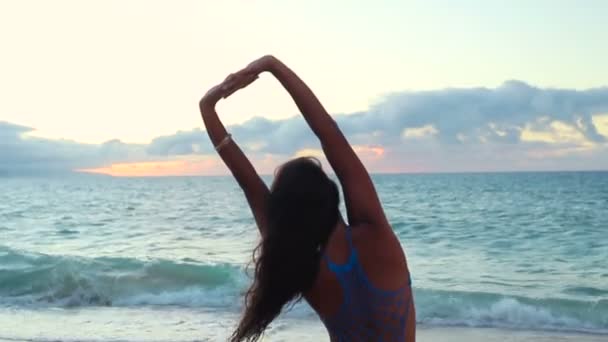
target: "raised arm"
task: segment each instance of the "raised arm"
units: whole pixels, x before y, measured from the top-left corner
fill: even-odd
[[[251,64],[248,68],[254,73],[268,71],[275,76],[291,96],[312,130],[319,139],[326,157],[334,170],[344,190],[346,207],[350,224],[370,224],[374,226],[390,227],[388,223],[371,179],[364,166],[334,121],[311,90],[295,73],[279,60],[271,56],[265,56]]]
[[[224,162],[244,192],[246,198],[253,213],[256,223],[262,235],[265,234],[266,221],[265,212],[266,199],[269,194],[269,191],[266,185],[256,172],[253,166],[242,151],[230,136],[216,113],[215,106],[219,99],[229,96],[230,94],[254,81],[257,76],[248,76],[235,74],[230,76],[221,84],[209,90],[199,103],[201,114],[209,137]]]

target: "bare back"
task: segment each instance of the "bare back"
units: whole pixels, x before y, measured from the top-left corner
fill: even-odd
[[[312,290],[306,294],[307,301],[318,313],[328,329],[332,341],[345,340],[380,340],[415,341],[415,313],[410,278],[405,256],[398,240],[391,230],[363,225],[349,227],[339,224],[330,238],[321,263],[319,274]]]

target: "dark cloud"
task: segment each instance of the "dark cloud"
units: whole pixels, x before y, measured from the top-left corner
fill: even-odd
[[[150,156],[162,156],[200,154],[206,154],[212,152],[211,146],[206,133],[197,128],[190,131],[180,131],[172,135],[157,137],[147,146],[146,151]]]
[[[421,162],[431,154],[441,157],[434,166],[440,168],[459,163],[463,168],[482,157],[500,163],[500,158],[492,158],[498,154],[512,156],[512,164],[527,158],[531,160],[546,153],[547,158],[542,165],[554,165],[548,160],[577,162],[588,160],[590,165],[607,167],[606,137],[600,134],[592,119],[594,115],[608,113],[608,87],[583,90],[538,88],[519,81],[509,81],[496,88],[451,88],[440,90],[392,93],[377,101],[368,111],[333,116],[353,144],[381,145],[389,150],[419,157]],[[31,128],[0,121],[0,170],[36,169],[71,169],[99,166],[114,162],[155,160],[180,155],[210,154],[214,152],[205,132],[198,128],[156,138],[148,145],[127,144],[115,139],[100,145],[81,144],[76,142],[28,137]],[[318,148],[319,144],[301,117],[297,116],[288,119],[273,121],[257,117],[228,129],[247,152],[290,155],[303,148]],[[560,121],[574,128],[588,141],[600,146],[593,156],[577,153],[578,144],[571,142],[556,144],[522,141],[522,131],[526,128],[542,131],[550,130],[553,121]],[[431,139],[417,140],[415,145],[403,139],[404,130],[432,125],[435,132]],[[572,152],[578,156],[567,159],[555,150]],[[425,151],[421,155],[415,151]],[[597,164],[598,160],[605,164]]]
[[[4,122],[0,121],[0,138],[5,139],[13,138],[20,135],[20,134],[25,133],[32,130],[31,128],[6,122]]]
[[[459,135],[478,137],[484,136],[493,140],[515,142],[519,141],[521,130],[528,124],[535,124],[538,129],[546,128],[551,121],[558,120],[577,127],[584,136],[593,141],[605,141],[605,137],[599,135],[591,120],[593,114],[608,113],[608,88],[599,88],[582,91],[561,89],[543,89],[534,87],[519,81],[509,81],[496,88],[449,89],[432,91],[396,93],[389,95],[359,118],[356,127],[349,126],[345,121],[347,130],[358,131],[371,129],[385,132],[390,136],[396,136],[405,128],[432,125],[438,130],[438,138],[445,143],[460,143]],[[538,121],[544,117],[550,117],[548,121]],[[501,136],[498,131],[507,133]]]
[[[507,143],[521,143],[521,134],[524,128],[529,127],[539,130],[548,130],[552,121],[560,121],[575,128],[591,142],[605,142],[607,138],[599,134],[592,121],[592,115],[608,112],[608,87],[580,91],[565,89],[538,88],[519,81],[509,81],[496,88],[474,88],[392,93],[386,96],[367,111],[344,115],[334,115],[335,120],[354,144],[378,144],[392,146],[402,143],[401,135],[405,129],[432,125],[437,131],[436,137],[443,145],[486,142]],[[246,146],[251,145],[264,152],[289,154],[299,149],[319,146],[302,118],[295,117],[274,122],[263,118],[254,118],[240,125],[229,127],[235,138]],[[165,155],[172,151],[188,153],[194,152],[190,145],[208,146],[203,132],[194,130],[160,138],[154,141],[151,147],[158,148]],[[202,152],[207,153],[210,149],[206,148]]]
[[[125,144],[117,140],[113,140],[99,145],[78,143],[73,141],[47,139],[28,136],[27,133],[34,130],[31,128],[0,121],[0,174],[40,174],[64,172],[79,168],[93,167],[117,161],[126,161],[143,156],[142,147],[138,145]]]

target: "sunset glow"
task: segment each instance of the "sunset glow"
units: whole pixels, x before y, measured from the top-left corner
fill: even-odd
[[[183,160],[162,161],[152,162],[118,163],[104,167],[76,170],[82,172],[103,174],[120,177],[173,176],[201,175],[206,174],[218,174],[222,167],[217,160],[208,159],[206,160],[189,161]]]
[[[384,148],[380,146],[353,145],[352,147],[354,151],[358,154],[360,158],[365,159],[371,157],[379,158],[383,156],[385,152]],[[301,149],[294,154],[294,157],[301,157],[308,156],[320,158],[324,158],[324,152],[320,149]]]

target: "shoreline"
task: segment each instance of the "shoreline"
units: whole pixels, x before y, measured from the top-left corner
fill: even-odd
[[[103,310],[85,310],[68,311],[53,309],[36,312],[0,311],[0,342],[14,342],[18,341],[37,342],[188,342],[201,341],[222,341],[228,339],[236,315],[209,311],[182,312],[173,310],[145,312],[139,310],[110,308]],[[608,334],[542,330],[517,330],[505,328],[427,325],[418,323],[417,327],[416,340],[422,342],[520,342],[528,341],[541,342],[605,342],[608,338]],[[329,342],[327,331],[321,322],[315,319],[297,318],[281,318],[274,323],[262,340],[266,342],[292,341]],[[56,330],[57,322],[62,322],[63,328],[60,332]]]
[[[522,330],[514,330],[499,328],[457,327],[447,327],[418,325],[417,330],[417,341],[426,342],[446,342],[450,341],[461,342],[467,341],[474,342],[497,342],[501,341],[510,342],[517,342],[530,341],[541,342],[559,341],[602,342],[607,340],[608,336],[604,334],[550,331]]]

